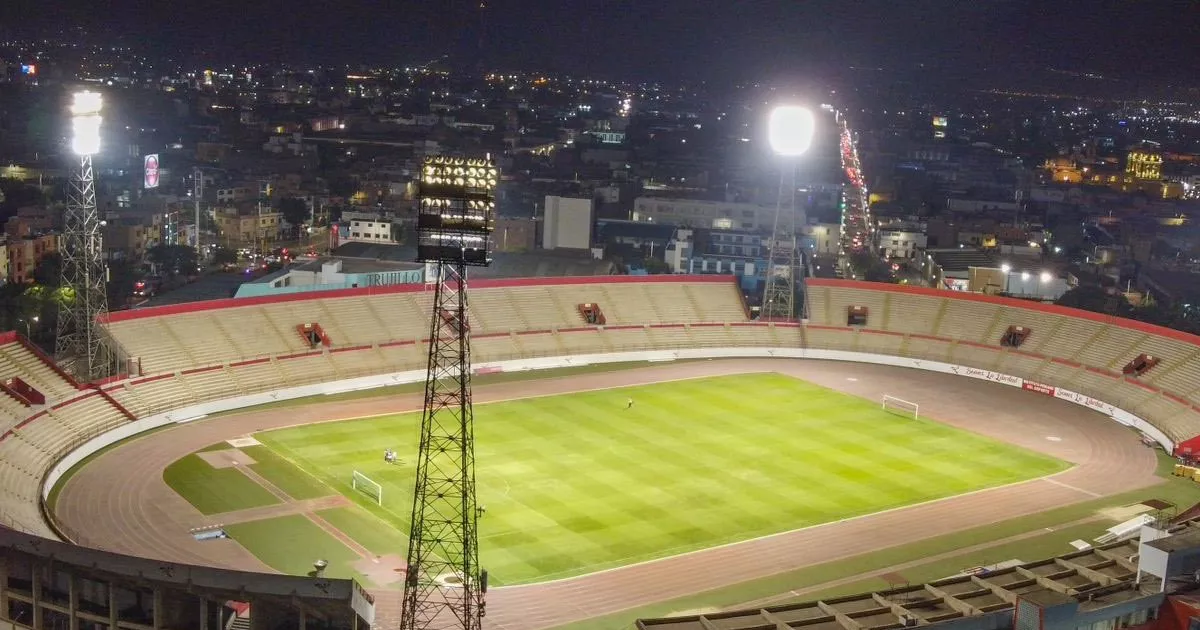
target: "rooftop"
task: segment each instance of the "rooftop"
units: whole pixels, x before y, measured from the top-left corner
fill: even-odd
[[[1011,610],[1018,598],[1043,607],[1075,603],[1081,611],[1090,611],[1137,599],[1156,596],[1160,587],[1157,579],[1143,579],[1141,586],[1135,585],[1138,542],[1134,539],[1072,552],[1055,558],[990,570],[984,569],[923,584],[902,586],[853,596],[760,608],[656,619],[638,620],[639,630],[708,630],[714,628],[737,630],[799,626],[802,619],[804,627],[828,630],[862,630],[866,628],[902,627],[915,618],[922,625]],[[1172,528],[1173,535],[1148,543],[1157,547],[1200,548],[1200,523],[1192,521]],[[902,576],[890,576],[890,580],[903,580]]]

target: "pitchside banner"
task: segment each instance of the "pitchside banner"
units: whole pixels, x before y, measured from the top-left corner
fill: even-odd
[[[950,372],[959,375],[1003,384],[1015,387],[1022,387],[1023,380],[1019,377],[996,372],[990,370],[954,365],[950,365]]]
[[[1057,390],[1055,387],[1032,381],[1024,380],[1022,385],[1023,389],[1040,393],[1051,396],[1055,396]]]
[[[159,158],[158,154],[150,154],[145,156],[144,161],[144,189],[150,189],[158,187],[159,183]]]

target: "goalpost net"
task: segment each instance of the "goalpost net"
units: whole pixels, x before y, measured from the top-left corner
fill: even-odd
[[[908,417],[917,418],[919,414],[919,406],[917,403],[908,401],[888,395],[884,395],[882,399],[882,409],[885,411]]]
[[[382,486],[378,483],[373,481],[363,474],[357,471],[353,471],[352,480],[352,486],[354,490],[361,492],[375,500],[382,507]]]

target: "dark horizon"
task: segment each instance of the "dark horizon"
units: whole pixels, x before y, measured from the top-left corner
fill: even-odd
[[[33,0],[11,0],[0,7],[0,36],[40,35],[69,27],[84,27],[94,36],[143,45],[158,53],[186,59],[237,63],[370,64],[395,67],[448,56],[471,60],[480,51],[487,67],[506,69],[527,68],[616,77],[662,80],[725,80],[800,75],[855,66],[966,71],[981,68],[1011,69],[1036,66],[1157,81],[1190,81],[1200,70],[1200,3],[1182,0],[1145,3],[1108,0],[1047,3],[1034,0],[928,0],[906,3],[866,0],[850,3],[833,0],[753,0],[737,3],[702,0],[615,1],[561,0],[552,7],[533,0],[489,0],[481,11],[479,1],[363,3],[357,7],[307,0],[291,0],[283,12],[266,4],[210,0],[158,5],[118,0],[103,5],[75,0],[46,3]]]

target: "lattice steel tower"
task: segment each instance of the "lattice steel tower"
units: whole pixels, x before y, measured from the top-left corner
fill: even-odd
[[[777,201],[777,206],[769,250],[767,270],[760,318],[770,320],[790,320],[795,316],[794,303],[796,292],[795,278],[797,253],[795,215],[795,192],[796,186],[794,165],[789,162],[789,167],[781,175]],[[787,207],[784,206],[785,183],[789,190]]]
[[[772,149],[782,160],[776,212],[769,250],[760,318],[768,320],[790,320],[797,316],[795,308],[797,260],[796,219],[795,195],[796,189],[796,157],[807,151],[812,139],[814,124],[813,114],[803,107],[781,106],[772,111],[769,121],[769,138]],[[786,184],[787,207],[784,206]]]
[[[102,223],[97,209],[92,157],[100,149],[101,95],[86,91],[75,94],[71,109],[73,130],[72,149],[77,159],[76,170],[72,173],[61,241],[63,302],[57,322],[56,353],[60,361],[69,362],[76,377],[83,382],[110,375],[114,359],[100,329],[98,318],[107,312],[107,269],[104,262],[101,229]]]
[[[499,173],[492,159],[446,158],[441,156],[425,158],[421,175],[418,226],[418,259],[434,266],[436,270],[427,373],[401,623],[402,630],[450,629],[479,630],[485,610],[486,572],[479,567],[477,525],[480,513],[476,500],[467,279],[467,267],[490,265],[490,242],[495,220],[495,189]]]

